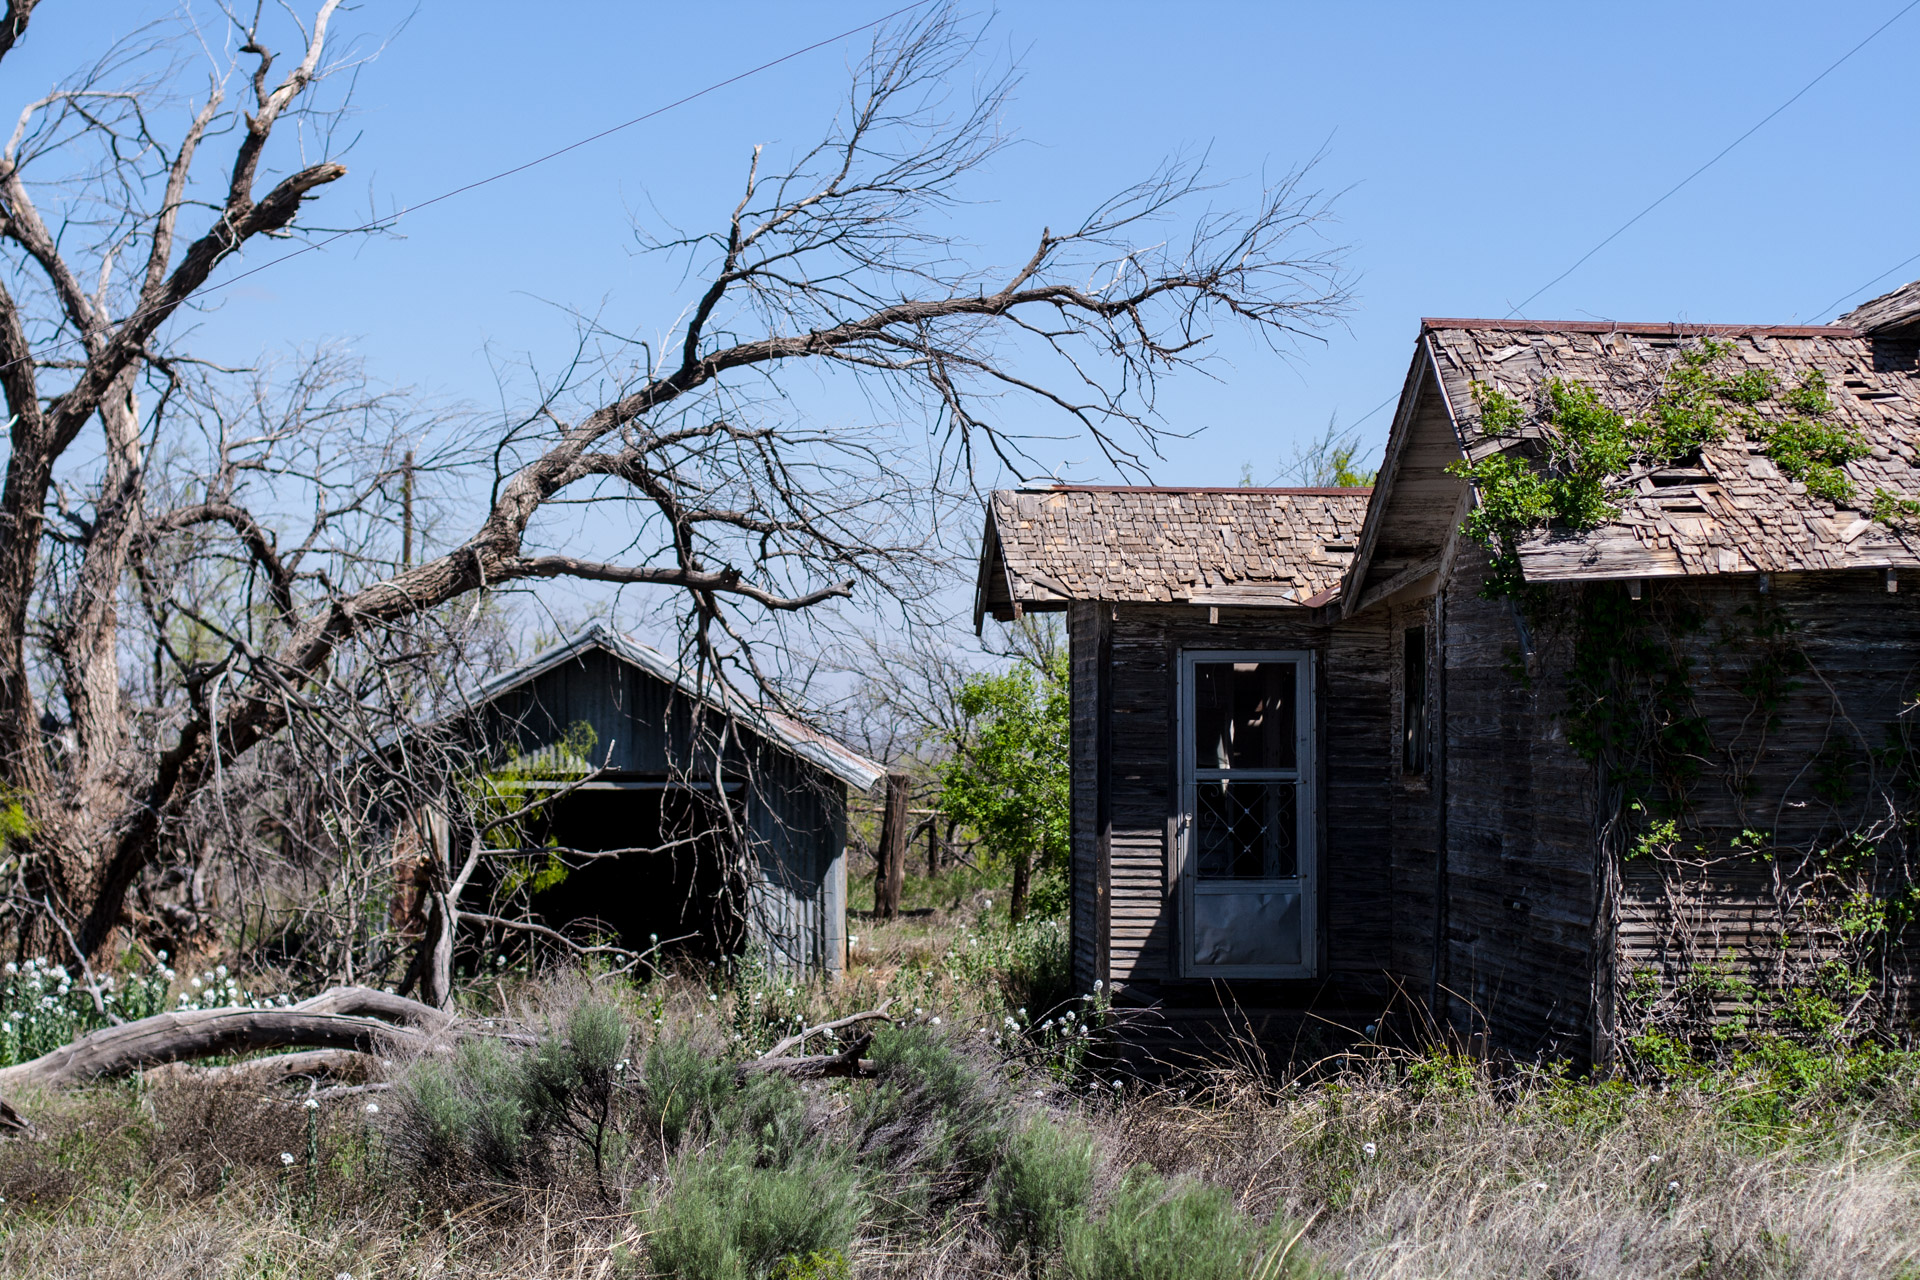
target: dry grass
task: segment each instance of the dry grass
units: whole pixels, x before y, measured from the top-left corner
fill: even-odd
[[[1250,1207],[1315,1219],[1307,1238],[1325,1258],[1356,1278],[1448,1277],[1912,1277],[1920,1274],[1920,1184],[1911,1097],[1899,1089],[1857,1110],[1833,1115],[1795,1133],[1755,1134],[1728,1124],[1720,1098],[1695,1091],[1604,1090],[1566,1085],[1507,1086],[1484,1078],[1429,1092],[1368,1069],[1309,1087],[1278,1090],[1243,1074],[1214,1081],[1197,1102],[1163,1093],[1126,1107],[1115,1117],[1116,1158],[1194,1172],[1235,1189]]]
[[[963,983],[944,958],[978,919],[978,900],[928,917],[862,926],[853,972],[837,989],[793,988],[767,977],[753,990],[719,991],[703,972],[639,990],[574,974],[476,988],[471,999],[535,1027],[553,1024],[589,990],[621,999],[641,1036],[684,1035],[719,1052],[744,1052],[777,1036],[771,1017],[819,1019],[897,993],[946,1019],[1003,1100],[1087,1127],[1102,1153],[1101,1195],[1135,1162],[1227,1186],[1246,1210],[1310,1223],[1301,1246],[1350,1277],[1759,1278],[1852,1276],[1920,1280],[1920,1085],[1903,1075],[1884,1079],[1870,1095],[1813,1100],[1787,1125],[1761,1130],[1733,1123],[1724,1093],[1576,1085],[1547,1075],[1500,1076],[1458,1060],[1371,1053],[1285,1086],[1241,1068],[1123,1097],[992,1064],[976,1027],[1004,1012],[1000,986]],[[612,1205],[583,1177],[543,1187],[429,1184],[410,1175],[391,1127],[400,1113],[392,1094],[353,1094],[324,1103],[315,1115],[315,1197],[307,1195],[308,1113],[297,1100],[186,1084],[145,1090],[130,1085],[26,1102],[41,1126],[37,1137],[0,1143],[0,1274],[46,1280],[85,1277],[553,1276],[604,1279],[645,1274],[645,1243],[635,1215],[666,1185],[667,1154],[634,1148],[621,1164]],[[1000,1252],[976,1198],[933,1216],[868,1228],[851,1255],[854,1276],[991,1276],[1020,1274],[1024,1264]],[[809,1121],[832,1130],[875,1085],[850,1082],[815,1086]]]

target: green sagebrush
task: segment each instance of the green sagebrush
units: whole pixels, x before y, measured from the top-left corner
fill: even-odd
[[[1011,1137],[990,1183],[988,1218],[1003,1247],[1010,1252],[1023,1247],[1031,1260],[1053,1253],[1066,1229],[1083,1217],[1092,1189],[1095,1151],[1089,1136],[1037,1116]]]
[[[823,1147],[800,1153],[781,1167],[760,1166],[751,1150],[735,1145],[691,1154],[674,1166],[670,1189],[644,1214],[649,1259],[656,1274],[680,1280],[765,1280],[769,1277],[845,1275],[843,1263],[866,1214],[866,1198],[853,1163],[837,1148]]]
[[[1236,1209],[1227,1190],[1186,1178],[1168,1181],[1141,1165],[1128,1174],[1102,1216],[1073,1223],[1064,1234],[1065,1271],[1072,1280],[1260,1280],[1306,1280],[1328,1274],[1299,1249],[1297,1231],[1280,1222],[1262,1226]]]

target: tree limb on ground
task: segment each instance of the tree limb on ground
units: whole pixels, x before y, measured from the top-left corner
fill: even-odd
[[[160,1076],[270,1084],[301,1075],[344,1074],[357,1065],[364,1075],[365,1058],[430,1052],[446,1033],[503,1039],[525,1046],[535,1042],[530,1036],[458,1019],[426,1004],[368,988],[342,986],[288,1007],[175,1011],[101,1029],[28,1062],[0,1069],[0,1091],[29,1086],[60,1088],[211,1057],[282,1049],[306,1051],[204,1071],[171,1070]],[[889,1020],[890,1000],[877,1008],[811,1027],[777,1044],[766,1054],[737,1068],[741,1081],[756,1073],[781,1072],[800,1079],[870,1075],[874,1064],[860,1057],[873,1038],[862,1034],[836,1053],[801,1057],[781,1056],[813,1036],[876,1020]],[[0,1131],[24,1131],[29,1127],[13,1108],[0,1100]]]

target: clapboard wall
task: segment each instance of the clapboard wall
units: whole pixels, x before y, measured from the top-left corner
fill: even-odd
[[[1088,988],[1094,978],[1112,983],[1119,1002],[1155,1013],[1135,1022],[1135,1042],[1162,1053],[1197,1052],[1223,1035],[1296,1033],[1306,1012],[1362,1024],[1376,1014],[1388,992],[1392,929],[1389,828],[1379,811],[1388,758],[1387,628],[1372,618],[1334,628],[1318,610],[1220,607],[1215,622],[1206,607],[1086,603],[1069,609],[1074,728],[1073,817],[1075,975]],[[1178,976],[1179,911],[1172,850],[1178,802],[1176,723],[1178,654],[1185,649],[1306,650],[1316,654],[1319,779],[1319,978],[1299,981],[1191,980]]]
[[[1880,830],[1875,842],[1889,862],[1912,834],[1886,817],[1895,808],[1912,811],[1912,761],[1902,760],[1896,744],[1920,740],[1912,709],[1920,690],[1920,582],[1906,581],[1889,593],[1883,570],[1857,570],[1771,576],[1722,576],[1651,582],[1635,607],[1659,622],[1690,669],[1693,709],[1702,717],[1713,745],[1707,767],[1688,793],[1686,839],[1722,856],[1714,866],[1677,886],[1649,857],[1623,861],[1618,953],[1627,970],[1649,968],[1671,987],[1697,963],[1735,957],[1744,975],[1764,992],[1823,960],[1821,930],[1782,911],[1776,880],[1795,859],[1730,858],[1724,854],[1742,831],[1763,832],[1785,850],[1835,846],[1850,832]],[[1916,954],[1910,947],[1891,956],[1879,994],[1894,1023],[1910,1016]],[[1768,686],[1780,692],[1770,709],[1755,694]],[[1609,583],[1586,590],[1620,590]]]
[[[1439,604],[1438,642],[1444,727],[1444,860],[1436,875],[1443,892],[1439,1007],[1448,1021],[1469,1034],[1487,1033],[1496,1046],[1525,1057],[1543,1053],[1584,1058],[1592,1052],[1598,859],[1595,769],[1567,744],[1560,715],[1566,642],[1524,634],[1509,603],[1484,597],[1487,557],[1477,546],[1463,546]],[[1536,648],[1530,676],[1522,650]]]

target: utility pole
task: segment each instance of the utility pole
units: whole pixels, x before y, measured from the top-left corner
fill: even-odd
[[[410,567],[413,560],[413,539],[414,521],[413,500],[414,494],[413,479],[415,454],[409,447],[403,463],[402,485],[403,525],[402,568]]]

